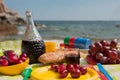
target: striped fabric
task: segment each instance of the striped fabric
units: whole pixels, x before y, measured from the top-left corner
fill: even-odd
[[[103,66],[107,71],[113,79],[114,80],[120,80],[120,65],[103,65]],[[97,68],[97,67],[96,66],[96,68]]]
[[[108,65],[103,65],[103,66],[113,79],[114,80],[120,80],[120,64],[116,64],[110,65],[112,64]],[[84,60],[86,59],[81,58],[81,63],[79,64],[84,65],[86,65],[88,63]],[[95,68],[98,69],[98,68],[95,64]]]

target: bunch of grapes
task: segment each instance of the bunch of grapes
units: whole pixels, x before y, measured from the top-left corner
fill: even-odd
[[[3,52],[5,54],[2,56],[0,56],[0,66],[7,66],[17,64],[24,62],[27,58],[27,57],[26,53],[22,53],[19,58],[18,55],[12,50],[7,50]]]
[[[62,78],[66,78],[70,72],[72,78],[78,78],[82,75],[83,75],[87,73],[87,67],[85,66],[81,66],[77,64],[65,64],[67,65],[62,64],[56,65],[52,64],[50,70],[52,70],[59,73],[59,77]]]
[[[88,56],[93,60],[97,62],[99,62],[103,64],[120,64],[120,51],[117,46],[118,44],[117,40],[115,39],[111,41],[102,40],[98,42],[94,42],[93,44],[89,46],[89,52],[88,50],[89,55]]]

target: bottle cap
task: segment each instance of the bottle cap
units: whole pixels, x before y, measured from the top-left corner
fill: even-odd
[[[65,45],[69,45],[70,36],[68,36],[64,38],[64,43]]]

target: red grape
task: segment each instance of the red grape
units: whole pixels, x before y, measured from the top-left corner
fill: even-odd
[[[8,60],[5,59],[1,59],[0,62],[1,65],[4,66],[8,66],[9,64]]]
[[[58,68],[57,64],[54,68],[54,71],[57,72],[58,72]]]
[[[96,59],[99,60],[103,57],[103,54],[101,53],[97,53],[96,55]]]
[[[80,70],[82,75],[86,74],[87,72],[87,67],[86,66],[82,66],[78,69]]]
[[[74,68],[78,68],[79,70],[80,66],[79,64],[78,64],[74,64]]]
[[[71,77],[74,78],[79,78],[81,74],[81,71],[79,69],[75,68],[73,72],[71,72]]]
[[[24,62],[20,59],[18,59],[16,63],[18,64]]]
[[[3,52],[5,56],[8,56],[15,55],[15,52],[12,50],[7,50]]]
[[[110,56],[108,55],[112,53],[112,50],[108,50],[103,54],[108,57]]]
[[[68,72],[72,72],[74,70],[74,66],[72,64],[68,64],[67,63],[66,68],[68,71]]]
[[[4,55],[0,57],[2,59],[6,59],[8,58]]]
[[[112,64],[116,64],[116,60],[110,59],[109,58],[109,63]]]
[[[102,47],[102,44],[100,42],[96,42],[94,43],[96,47],[99,51],[100,51]]]
[[[11,64],[16,64],[17,60],[18,60],[18,56],[16,55],[10,55],[9,54],[8,59]]]
[[[96,53],[97,51],[97,50],[96,46],[92,44],[92,45],[89,46],[89,48],[91,52],[92,53]]]
[[[89,62],[91,64],[97,64],[97,61],[95,60],[96,59],[91,56],[91,55],[87,55],[86,58],[87,62]]]
[[[106,42],[108,47],[109,45],[110,47],[110,42],[109,41]]]
[[[106,56],[102,56],[104,57],[101,57],[100,62],[104,64],[108,62],[108,58]]]
[[[53,70],[54,70],[54,69],[56,65],[52,64],[50,69]]]
[[[54,72],[58,72],[58,66],[53,64],[52,64],[50,69],[56,71]]]
[[[28,57],[20,56],[20,59],[24,62],[27,58]]]
[[[109,53],[109,57],[112,59],[116,59],[118,56],[117,52],[116,51],[112,51]]]
[[[120,58],[117,58],[116,61],[117,64],[120,64]]]
[[[99,42],[103,45],[101,46],[107,46],[107,44],[108,44],[106,40],[102,40]]]
[[[120,58],[120,51],[118,50],[117,51],[119,60]]]
[[[60,73],[64,71],[65,69],[66,71],[66,66],[65,66],[62,64],[61,63],[58,67],[58,72]]]
[[[115,39],[111,41],[110,45],[112,48],[116,48],[118,43],[117,44],[117,39]]]
[[[102,54],[107,53],[108,50],[110,50],[110,47],[106,46],[103,46],[101,51],[104,53]]]
[[[19,56],[22,57],[27,57],[27,54],[25,53],[23,53]]]
[[[58,77],[63,78],[67,77],[68,73],[68,71],[67,70],[63,70],[60,74],[61,75]]]

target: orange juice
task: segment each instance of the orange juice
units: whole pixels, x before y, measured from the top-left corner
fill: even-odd
[[[46,51],[47,52],[51,52],[56,50],[56,46],[57,46],[56,42],[48,41],[46,43],[45,41]]]

